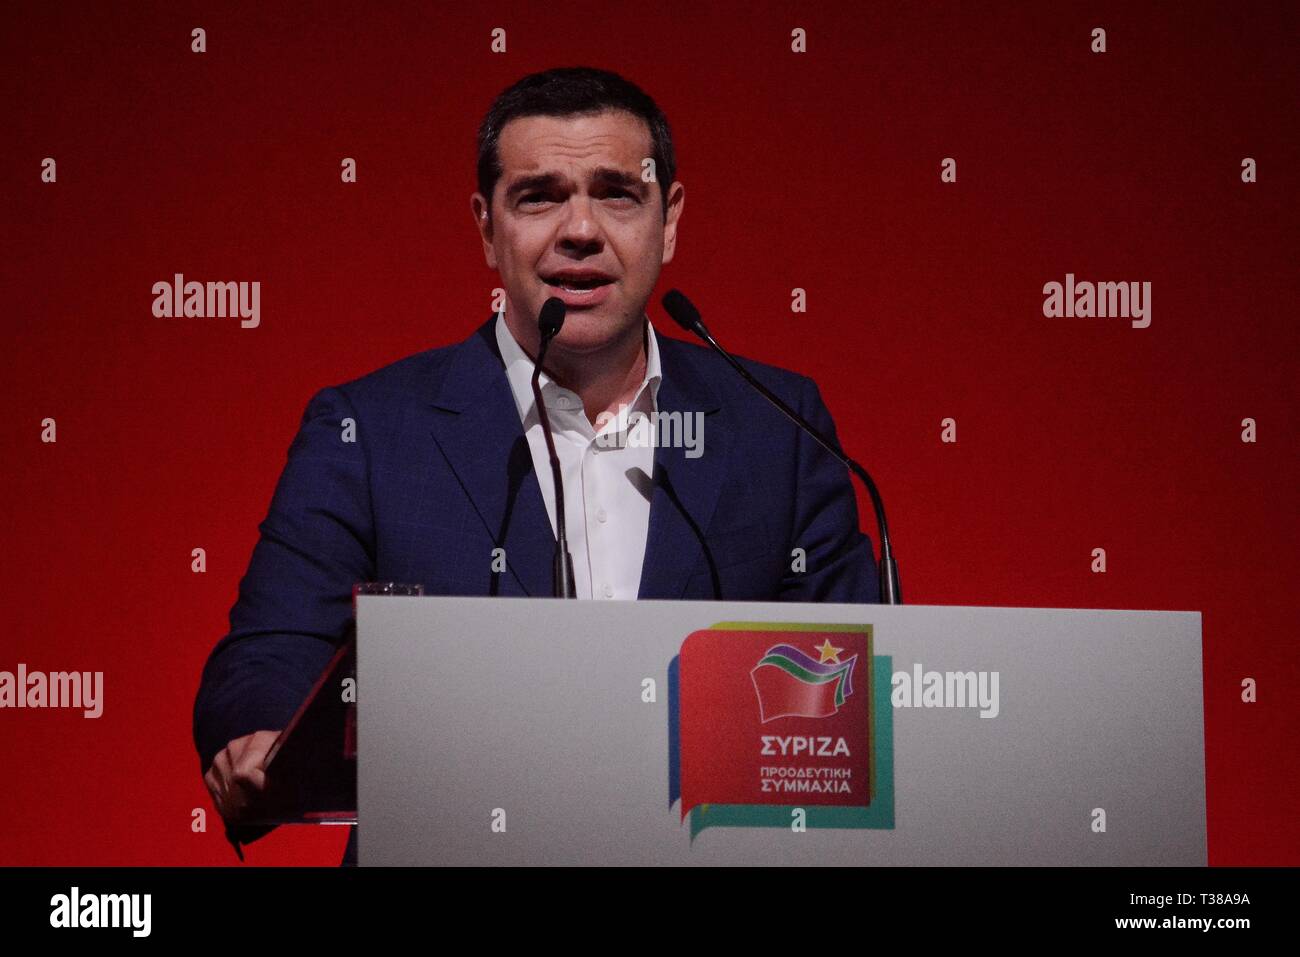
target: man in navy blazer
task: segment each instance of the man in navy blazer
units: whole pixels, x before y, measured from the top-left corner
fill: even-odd
[[[502,274],[506,307],[462,343],[415,354],[346,384],[320,390],[308,403],[230,616],[231,629],[208,657],[194,707],[194,735],[206,783],[224,820],[237,827],[266,785],[262,759],[348,632],[355,582],[419,583],[426,595],[551,596],[555,542],[553,490],[508,356],[536,356],[536,314],[543,299],[556,294],[569,306],[565,326],[546,359],[547,381],[596,423],[633,398],[661,420],[696,423],[699,445],[663,441],[626,470],[625,515],[645,534],[628,536],[637,554],[616,556],[640,599],[878,602],[880,595],[871,540],[859,530],[855,494],[844,466],[772,408],[708,349],[655,333],[644,310],[662,265],[672,258],[682,201],[667,124],[648,96],[615,74],[575,67],[528,76],[497,98],[480,131],[479,190],[471,201],[488,263]],[[829,436],[835,427],[810,378],[742,359],[751,373]],[[641,157],[651,158],[662,179],[643,180]],[[355,828],[343,863],[355,863]]]

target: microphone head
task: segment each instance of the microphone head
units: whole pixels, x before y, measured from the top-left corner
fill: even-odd
[[[662,297],[662,305],[669,316],[687,331],[699,336],[703,337],[705,333],[700,313],[685,295],[676,289],[671,289]]]
[[[538,325],[542,338],[546,340],[558,335],[564,322],[567,308],[563,300],[557,297],[550,297],[544,302],[539,315]]]

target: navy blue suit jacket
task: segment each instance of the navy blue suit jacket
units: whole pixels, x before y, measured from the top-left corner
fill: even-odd
[[[379,580],[422,584],[426,595],[550,596],[554,539],[527,443],[494,336],[494,317],[460,344],[415,354],[351,382],[317,392],[308,403],[230,615],[230,632],[217,643],[204,668],[194,708],[193,731],[203,771],[231,740],[259,730],[282,730],[349,629],[353,583]],[[855,496],[847,470],[796,428],[706,348],[659,335],[661,370],[658,410],[703,415],[703,455],[661,445],[655,450],[648,535],[638,598],[671,599],[879,602],[879,589],[872,543],[859,529]],[[742,359],[755,376],[827,434],[834,434],[832,420],[810,378]],[[505,549],[506,570],[494,573],[492,558],[494,549]],[[806,571],[792,572],[794,548],[806,552]],[[342,441],[346,418],[355,422],[355,442]]]

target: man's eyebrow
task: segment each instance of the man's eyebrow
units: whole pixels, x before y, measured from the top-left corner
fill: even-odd
[[[508,200],[519,193],[532,190],[547,190],[555,187],[562,181],[560,175],[553,173],[536,174],[523,177],[515,181],[507,188],[504,198]]]
[[[645,185],[640,176],[615,168],[601,167],[592,172],[592,181],[608,186],[622,186],[639,192],[643,191]]]

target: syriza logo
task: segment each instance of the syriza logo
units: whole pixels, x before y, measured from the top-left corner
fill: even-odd
[[[758,697],[761,721],[765,724],[782,717],[827,717],[836,714],[852,691],[852,674],[859,656],[853,655],[843,662],[839,656],[844,650],[825,639],[821,646],[814,648],[816,659],[789,644],[779,644],[769,648],[750,674]]]
[[[681,819],[688,822],[692,839],[709,827],[790,827],[792,812],[800,812],[808,828],[894,828],[892,709],[889,705],[891,658],[873,656],[871,625],[765,624],[732,621],[689,634],[669,668],[670,728],[669,781],[670,805],[680,802]]]

